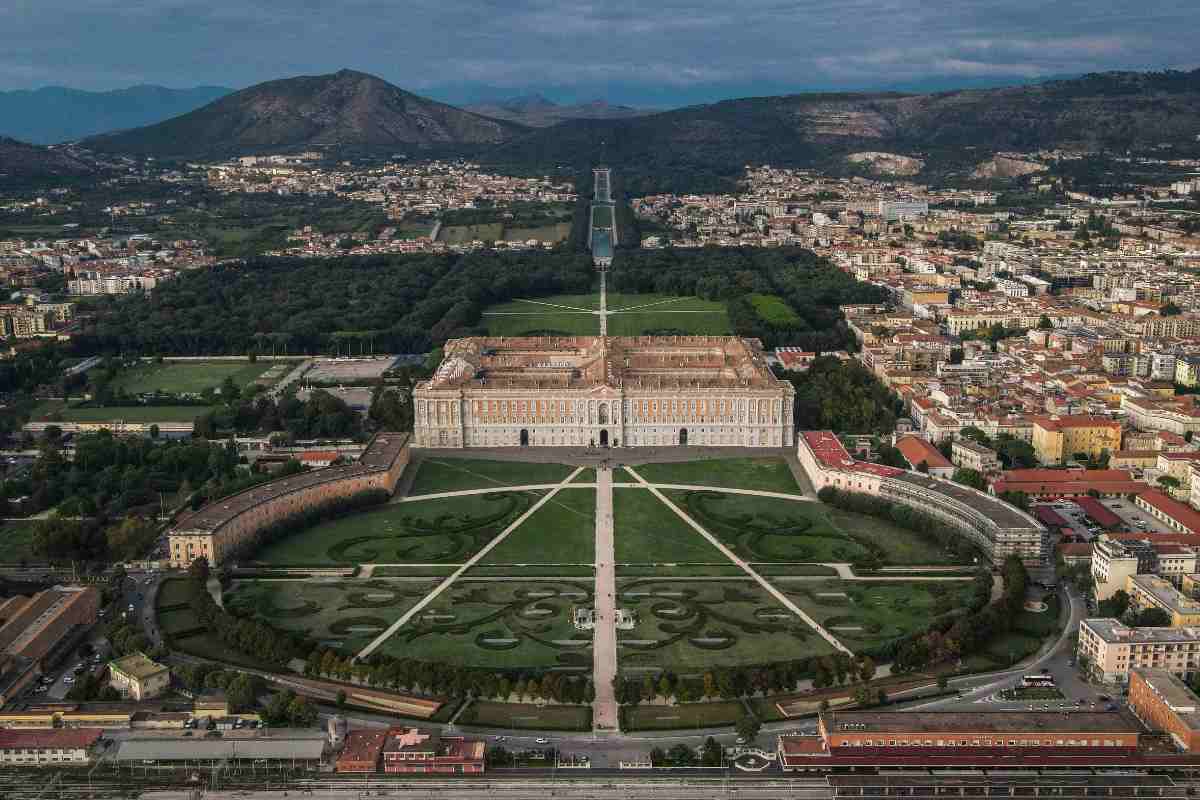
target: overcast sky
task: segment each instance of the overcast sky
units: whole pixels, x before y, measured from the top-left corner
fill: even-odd
[[[398,0],[10,0],[0,3],[0,89],[33,88],[53,84],[100,90],[147,82],[178,87],[205,84],[239,88],[272,78],[329,72],[346,67],[373,73],[403,87],[461,101],[475,94],[518,94],[531,90],[628,102],[661,96],[664,102],[813,88],[887,86],[937,79],[971,80],[1068,74],[1107,69],[1194,68],[1200,64],[1200,0],[820,0]]]

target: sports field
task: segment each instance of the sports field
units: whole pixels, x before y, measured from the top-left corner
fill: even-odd
[[[170,422],[190,422],[210,410],[208,406],[200,405],[190,406],[184,405],[140,406],[101,407],[84,407],[58,406],[37,417],[41,419],[51,419],[67,422],[100,422],[121,421],[139,423]]]
[[[166,361],[162,363],[144,362],[122,371],[113,382],[114,388],[119,388],[130,394],[138,394],[160,392],[171,394],[198,394],[207,389],[218,389],[226,378],[231,378],[236,386],[243,388],[271,368],[274,362],[268,361],[249,362],[243,361]]]

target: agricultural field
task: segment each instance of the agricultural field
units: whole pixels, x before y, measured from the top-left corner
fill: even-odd
[[[283,566],[342,565],[366,563],[460,563],[465,561],[535,503],[540,492],[502,492],[478,495],[389,504],[385,507],[354,514],[310,528],[269,545],[259,552],[256,559],[261,564]]]
[[[710,581],[657,581],[653,579],[620,579],[619,607],[634,611],[638,620],[633,630],[618,632],[619,662],[622,669],[652,668],[686,672],[724,666],[763,664],[833,652],[832,646],[817,634],[807,623],[773,599],[761,586],[749,579]]]
[[[130,394],[138,394],[160,392],[171,394],[198,394],[207,389],[218,389],[228,376],[240,388],[247,386],[270,368],[274,362],[268,361],[249,362],[241,361],[167,361],[162,363],[144,362],[122,371],[113,382],[113,389],[119,388]]]

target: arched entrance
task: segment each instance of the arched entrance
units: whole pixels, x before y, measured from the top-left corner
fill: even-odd
[[[600,433],[600,447],[609,447],[609,435],[607,430],[602,430]]]
[[[529,433],[527,429],[523,429],[520,431],[519,438],[520,446],[529,446]]]
[[[688,445],[688,432],[686,428],[681,428],[679,434],[679,445],[684,446]]]

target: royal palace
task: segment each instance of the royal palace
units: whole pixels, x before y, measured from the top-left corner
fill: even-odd
[[[463,338],[446,343],[444,359],[434,376],[416,387],[415,446],[452,448],[500,446],[648,446],[679,445],[785,447],[793,445],[793,387],[771,374],[758,340],[719,336],[683,336],[675,337],[575,337]]]

